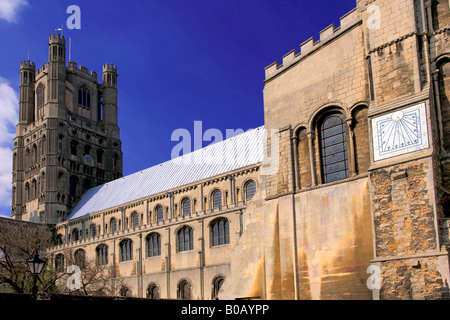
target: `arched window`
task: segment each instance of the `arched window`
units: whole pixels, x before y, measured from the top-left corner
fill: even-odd
[[[84,155],[90,155],[92,147],[89,145],[85,145],[84,148]]]
[[[116,170],[114,171],[118,170],[119,166],[119,162],[120,158],[118,154],[116,152],[113,157],[113,170]]]
[[[96,153],[97,161],[98,164],[102,164],[103,163],[103,159],[104,151],[101,149],[97,149]]]
[[[150,299],[160,299],[159,288],[156,284],[152,283],[151,285],[150,283],[147,289],[147,298]]]
[[[33,144],[32,149],[32,157],[33,163],[37,163],[38,159],[38,149],[36,144]]]
[[[83,85],[79,88],[78,93],[78,104],[88,108],[90,108],[91,104],[90,103],[90,92],[86,85]]]
[[[130,289],[125,286],[122,286],[119,291],[119,295],[123,297],[131,297],[132,295],[132,293]]]
[[[63,239],[61,234],[58,234],[55,239],[55,245],[62,245],[63,243]]]
[[[69,193],[70,195],[75,197],[77,195],[78,191],[78,178],[75,176],[71,176],[69,180]]]
[[[152,233],[147,236],[146,240],[147,244],[147,256],[149,257],[160,256],[161,254],[161,238],[160,234],[156,233]]]
[[[41,84],[40,84],[36,92],[37,100],[37,107],[39,108],[43,106],[45,102],[45,87]]]
[[[133,259],[132,250],[133,252],[133,244],[131,239],[125,239],[120,242],[120,247],[121,261],[129,261]]]
[[[319,127],[320,148],[323,183],[326,183],[343,179],[348,177],[348,160],[347,151],[346,128],[345,120],[342,114],[338,113],[333,113],[324,117]]]
[[[220,190],[215,190],[212,194],[212,198],[213,208],[220,208],[222,205],[222,194]]]
[[[74,230],[73,228],[72,235],[72,241],[78,241],[79,239],[79,232],[77,228],[75,228]]]
[[[250,201],[253,197],[256,192],[256,182],[252,180],[251,180],[246,183],[245,187],[246,201]]]
[[[221,276],[217,276],[213,281],[213,286],[212,299],[214,299],[217,297],[220,290],[225,280],[225,278]]]
[[[214,220],[213,220],[210,225],[211,237],[211,245],[214,246],[226,244],[229,244],[230,240],[229,235],[229,222],[227,219],[223,218],[218,218]]]
[[[63,191],[64,189],[64,184],[65,186],[64,179],[64,173],[60,171],[61,172],[58,172],[57,184],[58,190],[59,191]]]
[[[191,285],[188,281],[184,280],[182,280],[178,285],[178,299],[186,300],[190,300],[191,298]]]
[[[64,257],[64,255],[60,253],[55,256],[55,270],[59,273],[65,272]]]
[[[110,223],[111,232],[113,233],[117,231],[117,220],[115,218],[111,218]]]
[[[155,210],[157,222],[162,222],[164,219],[164,211],[162,206],[160,205],[158,205]]]
[[[96,249],[97,260],[97,264],[100,265],[107,265],[108,263],[108,246],[104,244],[100,244]]]
[[[139,214],[137,212],[133,212],[135,213],[132,213],[131,217],[131,221],[132,223],[131,227],[134,228],[139,226]]]
[[[97,226],[94,224],[92,224],[90,228],[91,237],[96,237],[97,235]]]
[[[185,198],[182,202],[182,214],[183,216],[190,215],[191,213],[191,202],[189,198]]]
[[[64,136],[61,134],[60,136],[59,134],[58,141],[58,151],[59,153],[63,153],[64,149],[63,151]]]
[[[76,140],[72,140],[70,143],[71,156],[72,155],[77,156],[78,152],[77,153],[78,146],[78,142]]]
[[[25,152],[25,164],[27,167],[31,165],[31,152],[29,148],[27,148]]]
[[[28,182],[25,185],[25,202],[28,202],[30,199],[30,186]]]
[[[41,173],[40,182],[40,192],[44,192],[45,184],[45,172],[43,172]],[[39,188],[38,189],[39,191]]]
[[[31,198],[33,199],[37,197],[38,195],[37,183],[35,179],[33,179],[31,185]]]
[[[177,233],[178,248],[178,252],[188,251],[189,250],[193,250],[194,246],[193,245],[193,230],[192,228],[188,226],[183,226]]]
[[[83,249],[79,249],[74,252],[74,261],[75,265],[80,266],[78,267],[82,267],[84,266],[86,262],[85,257],[86,259],[86,254],[84,250]]]

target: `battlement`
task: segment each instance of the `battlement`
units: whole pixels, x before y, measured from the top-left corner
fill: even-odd
[[[59,34],[51,34],[49,38],[49,43],[52,44],[59,43],[57,44],[65,45],[65,40],[64,36],[63,36]]]
[[[112,64],[107,63],[103,65],[103,73],[108,72],[112,72],[117,73],[117,66],[116,66],[113,64]]]
[[[47,65],[48,64],[45,64],[39,68],[36,72],[36,76],[43,72],[45,69],[46,71]]]
[[[98,79],[97,74],[96,72],[87,68],[81,65],[79,67],[76,62],[71,61],[71,62],[68,63],[68,68],[70,69],[79,71],[84,73],[97,79]]]
[[[21,71],[23,69],[28,69],[34,72],[36,68],[34,62],[32,62],[29,60],[23,60],[22,62],[21,60],[20,67]]]
[[[332,24],[320,32],[320,39],[317,41],[312,37],[302,43],[301,42],[299,54],[295,49],[283,56],[281,65],[276,61],[265,68],[265,80],[267,81],[296,63],[315,51],[331,40],[337,37],[345,31],[351,28],[357,23],[361,21],[361,17],[357,8],[356,8],[340,18],[340,26],[337,28]]]

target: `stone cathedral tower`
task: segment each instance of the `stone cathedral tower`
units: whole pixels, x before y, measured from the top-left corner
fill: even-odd
[[[65,59],[66,50],[64,37],[58,34],[49,36],[49,61],[37,71],[34,62],[22,61],[20,67],[20,95],[19,120],[14,141],[13,156],[12,217],[16,219],[54,224],[64,220],[70,210],[86,190],[122,176],[122,156],[117,113],[117,67],[109,63],[103,66],[102,83],[100,83],[95,72],[69,61],[67,67]]]

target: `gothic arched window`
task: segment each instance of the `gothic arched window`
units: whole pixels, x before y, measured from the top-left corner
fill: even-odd
[[[78,93],[78,104],[83,106],[89,108],[91,107],[90,100],[90,92],[86,85],[83,85],[79,88]]]
[[[223,218],[218,218],[214,220],[213,220],[210,225],[211,245],[214,246],[220,245],[227,244],[230,242],[229,235],[229,222],[227,219]]]
[[[191,202],[189,198],[184,198],[182,202],[182,215],[185,216],[191,214]]]
[[[184,300],[190,300],[191,298],[191,285],[188,281],[184,280],[182,280],[178,285],[178,298]]]
[[[124,240],[120,242],[120,247],[121,261],[128,261],[133,259],[132,251],[133,249],[133,244],[131,239],[124,239]]]
[[[110,221],[110,226],[112,234],[113,233],[117,231],[117,220],[114,218],[113,217]]]
[[[192,228],[188,226],[183,226],[177,233],[178,248],[178,252],[188,251],[189,250],[193,250],[194,246],[193,245],[193,230]]]
[[[159,291],[159,287],[155,284],[151,284],[148,286],[147,293],[147,298],[152,299],[159,299],[160,297]]]
[[[86,253],[83,249],[79,249],[74,252],[74,259],[75,265],[80,266],[78,267],[82,267],[85,265],[86,261]]]
[[[69,180],[69,194],[74,197],[77,196],[78,188],[78,182],[79,182],[77,177],[75,176],[71,176]]]
[[[104,244],[100,244],[96,249],[97,260],[97,264],[100,265],[107,265],[108,263],[108,246]]]
[[[90,228],[91,232],[91,236],[93,237],[96,237],[97,235],[97,226],[94,224],[92,224]]]
[[[64,259],[64,255],[60,253],[55,256],[55,270],[59,273],[65,272]]]
[[[152,257],[161,255],[161,236],[157,233],[152,233],[147,236],[146,240],[147,244],[147,255],[148,257]]]
[[[103,163],[103,159],[104,151],[101,149],[97,149],[96,153],[97,159],[97,163],[101,164]]]
[[[215,190],[212,194],[212,198],[213,208],[220,208],[222,205],[222,194],[220,190]]]
[[[158,222],[162,222],[164,219],[164,211],[162,206],[160,205],[158,205],[155,210],[156,214],[157,223]]]
[[[72,241],[78,241],[79,239],[79,232],[77,228],[75,228],[74,230],[73,228],[72,235]]]
[[[71,155],[75,155],[75,157],[78,153],[78,142],[74,140],[73,139],[70,143],[70,145]]]
[[[134,212],[131,216],[132,227],[134,228],[139,226],[139,214],[136,212]]]
[[[349,169],[347,149],[346,126],[344,116],[339,113],[332,113],[325,116],[321,122],[319,128],[319,135],[322,175],[323,179],[323,183],[326,183],[343,179],[349,177]]]
[[[226,279],[222,276],[217,276],[213,281],[213,294],[212,298],[215,299],[217,297],[221,287],[222,287],[223,284],[225,280]]]
[[[45,102],[45,87],[41,84],[40,84],[37,89],[36,93],[37,99],[37,107],[39,108],[43,106]]]
[[[256,182],[252,180],[251,180],[246,183],[245,188],[246,201],[250,201],[253,197],[256,192]]]

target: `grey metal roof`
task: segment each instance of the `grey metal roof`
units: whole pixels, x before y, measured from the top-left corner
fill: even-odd
[[[206,147],[135,173],[118,179],[88,190],[82,197],[68,216],[68,220],[76,219],[85,215],[100,211],[176,188],[198,181],[251,165],[263,162],[263,139],[265,131],[264,125],[255,129],[249,130],[233,137],[210,145]]]

